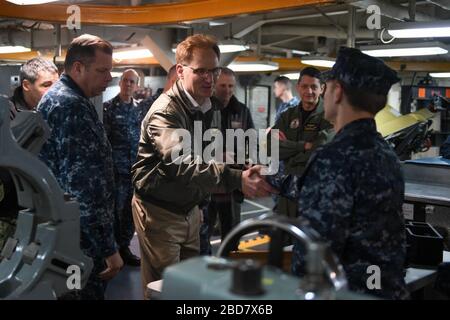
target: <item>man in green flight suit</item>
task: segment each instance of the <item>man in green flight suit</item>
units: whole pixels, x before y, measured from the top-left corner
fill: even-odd
[[[311,67],[306,67],[300,73],[296,88],[299,94],[301,101],[298,106],[289,109],[282,113],[280,118],[275,124],[273,129],[279,129],[279,158],[282,162],[286,174],[294,174],[301,175],[310,156],[316,147],[329,141],[333,137],[332,125],[324,119],[324,113],[321,95],[325,86],[321,81],[321,73],[318,69]],[[292,217],[297,217],[297,203],[289,200],[280,196],[275,210],[280,214]]]

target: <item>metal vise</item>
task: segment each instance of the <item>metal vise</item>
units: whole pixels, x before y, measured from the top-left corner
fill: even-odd
[[[84,255],[80,248],[79,206],[77,202],[71,199],[66,199],[55,178],[47,166],[35,156],[45,142],[49,131],[47,126],[38,113],[25,111],[19,112],[11,127],[10,118],[11,103],[5,98],[0,96],[0,168],[8,171],[14,182],[20,208],[17,220],[17,226],[14,236],[8,239],[1,253],[2,259],[0,263],[0,299],[55,299],[69,291],[68,281],[71,275],[80,278],[74,279],[73,285],[77,286],[76,280],[83,288],[92,269],[92,260]]]

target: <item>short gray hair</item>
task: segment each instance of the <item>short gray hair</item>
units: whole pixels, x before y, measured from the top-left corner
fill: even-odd
[[[140,77],[137,71],[133,69],[129,68],[131,69],[127,69],[123,71],[121,76],[120,77],[120,81],[122,80],[125,73],[130,72],[134,73],[137,78],[138,82],[137,80],[138,85],[140,81]]]
[[[20,83],[23,83],[24,80],[28,80],[30,83],[34,83],[37,79],[39,75],[39,72],[44,71],[58,73],[58,69],[52,61],[46,60],[40,57],[36,57],[27,61],[20,69]]]
[[[236,78],[236,74],[235,73],[232,69],[225,67],[221,67],[221,74],[226,74],[224,75],[232,76]]]

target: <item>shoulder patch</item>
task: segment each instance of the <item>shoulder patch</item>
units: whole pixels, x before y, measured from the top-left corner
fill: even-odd
[[[290,123],[290,127],[291,129],[295,129],[299,127],[300,122],[298,118],[293,119]]]

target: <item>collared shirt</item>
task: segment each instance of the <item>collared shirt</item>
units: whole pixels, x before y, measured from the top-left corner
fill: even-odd
[[[80,205],[80,220],[81,248],[86,255],[95,258],[103,258],[113,255],[117,250],[113,232],[114,188],[114,177],[111,147],[94,106],[84,94],[80,87],[67,75],[63,74],[58,82],[56,82],[42,98],[37,108],[51,129],[51,135],[43,147],[39,156],[44,161],[54,174],[61,188],[75,198]]]
[[[190,94],[183,86],[183,89],[190,102],[192,103],[194,107],[199,107],[203,114],[210,110],[212,106],[211,102],[212,101],[208,98],[207,97],[201,106]]]
[[[198,134],[201,139],[206,131],[211,128],[212,110],[216,108],[215,101],[211,101],[213,105],[210,111],[203,113],[193,105],[181,85],[180,79],[171,88],[157,99],[144,119],[142,125],[137,160],[132,169],[135,195],[153,204],[175,213],[186,214],[195,206],[201,204],[211,193],[216,188],[229,192],[239,188],[242,184],[241,178],[242,174],[240,170],[235,170],[221,163],[214,161],[203,162],[199,155],[194,153],[195,148],[194,143],[197,136],[195,122],[199,120],[202,124]],[[191,148],[186,152],[175,149],[180,145],[174,142],[174,132],[180,129],[187,130],[191,137]],[[196,140],[202,143],[207,141]]]

